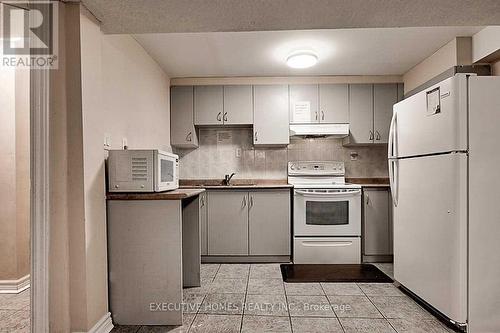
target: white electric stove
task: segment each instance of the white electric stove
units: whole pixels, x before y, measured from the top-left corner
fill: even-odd
[[[323,161],[293,161],[288,163],[288,182],[294,186],[294,263],[309,263],[352,264],[361,262],[361,186],[359,185],[345,183],[345,170],[343,162]]]

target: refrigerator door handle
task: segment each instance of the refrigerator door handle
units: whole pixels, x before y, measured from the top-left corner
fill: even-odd
[[[398,203],[398,194],[399,178],[398,176],[399,170],[398,171],[399,166],[399,161],[396,159],[389,159],[389,177],[391,193],[392,200],[395,207],[397,207]]]
[[[395,145],[396,125],[396,113],[394,110],[391,120],[389,131],[388,152],[388,159],[397,157],[396,152]]]

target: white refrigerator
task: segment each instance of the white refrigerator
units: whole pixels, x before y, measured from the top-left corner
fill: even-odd
[[[477,333],[500,332],[500,194],[500,77],[482,77],[471,74],[457,74],[396,104],[394,110],[389,139],[389,173],[394,203],[394,278],[402,285],[458,325],[467,327],[468,332]]]

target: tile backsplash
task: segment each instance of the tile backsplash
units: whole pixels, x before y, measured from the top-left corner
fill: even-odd
[[[174,152],[180,156],[180,179],[222,179],[225,174],[236,173],[235,178],[244,179],[287,179],[287,162],[295,160],[336,161],[345,161],[346,177],[388,177],[387,160],[387,145],[364,147],[342,147],[342,139],[324,138],[305,139],[301,138],[291,138],[289,147],[277,148],[259,148],[253,146],[252,128],[199,128],[199,149],[182,149],[174,148]],[[357,153],[357,160],[351,161],[351,153]]]

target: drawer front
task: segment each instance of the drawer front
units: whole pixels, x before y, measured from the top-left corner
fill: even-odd
[[[299,238],[294,238],[294,258],[293,260],[295,264],[356,264],[361,263],[361,243],[359,237],[301,237]]]

